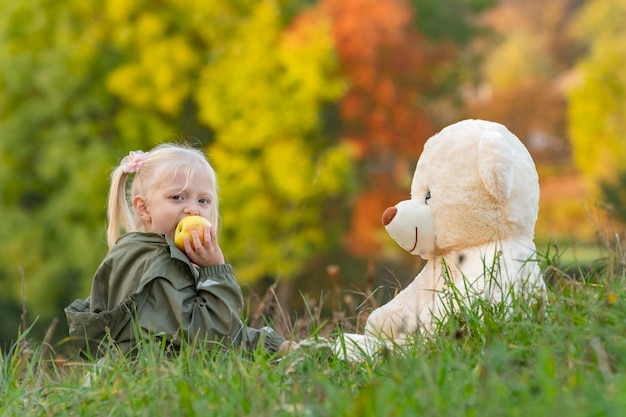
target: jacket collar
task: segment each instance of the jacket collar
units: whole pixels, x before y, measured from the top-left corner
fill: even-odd
[[[140,241],[159,246],[168,246],[170,257],[186,264],[197,279],[199,276],[198,267],[193,264],[184,252],[175,245],[174,241],[164,234],[160,234],[148,232],[130,232],[119,238],[122,239],[127,237],[136,241]]]

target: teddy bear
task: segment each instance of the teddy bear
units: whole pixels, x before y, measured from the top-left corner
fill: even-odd
[[[446,127],[426,141],[416,166],[411,187],[411,198],[385,210],[382,219],[386,231],[405,250],[424,259],[426,263],[414,280],[387,303],[374,310],[368,317],[364,334],[349,340],[367,352],[376,349],[374,339],[390,341],[401,345],[416,335],[430,336],[450,313],[461,307],[458,303],[469,303],[477,299],[509,305],[513,295],[529,295],[528,300],[545,293],[545,286],[536,257],[534,230],[538,214],[539,187],[538,176],[533,159],[521,141],[503,125],[485,120],[463,120]]]

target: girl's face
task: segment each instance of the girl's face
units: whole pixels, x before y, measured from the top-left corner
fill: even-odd
[[[177,224],[183,217],[191,215],[199,215],[209,220],[214,209],[215,185],[212,176],[204,170],[199,170],[193,174],[188,182],[184,171],[180,169],[177,174],[171,177],[165,176],[162,181],[156,184],[149,196],[134,196],[133,205],[144,226],[144,231],[167,235],[173,240]]]

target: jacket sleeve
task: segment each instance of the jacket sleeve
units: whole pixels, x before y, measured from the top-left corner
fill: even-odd
[[[181,339],[209,344],[222,349],[241,346],[247,350],[255,349],[260,341],[266,349],[272,352],[278,351],[273,345],[280,344],[275,334],[267,331],[247,328],[243,323],[240,316],[243,306],[243,298],[240,288],[233,275],[231,265],[224,264],[201,268],[197,283],[180,278],[175,281],[168,279],[154,279],[144,290],[144,300],[138,314],[141,327],[151,333],[165,336],[177,345]]]
[[[260,329],[256,329],[245,326],[239,320],[239,333],[233,340],[238,345],[242,345],[246,350],[251,351],[261,348],[272,353],[277,353],[282,343],[286,340],[278,335],[273,328],[267,326]],[[215,277],[221,277],[216,282],[229,282],[239,295],[240,299],[239,306],[236,311],[237,315],[243,310],[243,298],[239,285],[234,277],[231,266],[227,264],[201,268],[200,275],[197,288],[200,294],[206,291],[211,293],[216,283]],[[220,293],[215,293],[214,296],[219,297]]]
[[[260,329],[256,329],[248,327],[245,327],[245,331],[243,343],[245,348],[249,351],[253,351],[258,348],[261,348],[270,352],[271,353],[276,353],[280,350],[280,345],[286,340],[278,335],[275,330],[270,327],[266,326]]]

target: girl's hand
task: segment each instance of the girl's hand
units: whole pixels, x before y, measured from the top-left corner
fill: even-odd
[[[286,341],[282,342],[277,353],[279,357],[282,357],[298,347],[298,343],[291,341]]]
[[[216,230],[214,226],[205,226],[203,231],[204,235],[204,245],[199,234],[195,229],[191,233],[191,237],[194,245],[186,236],[184,242],[185,252],[191,261],[201,267],[204,267],[213,265],[224,264],[225,262],[224,256],[218,243]]]

